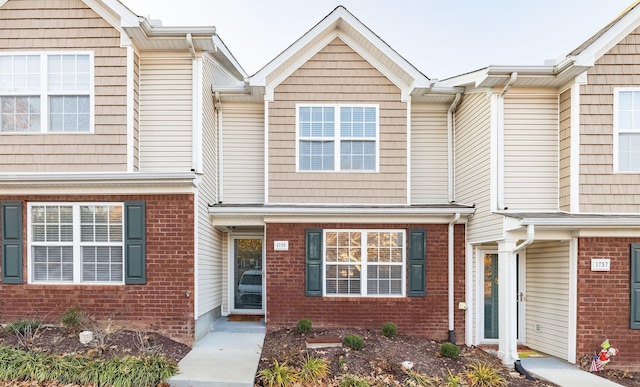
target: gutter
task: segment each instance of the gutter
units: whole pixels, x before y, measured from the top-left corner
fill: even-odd
[[[454,276],[454,229],[455,223],[459,220],[461,215],[460,213],[456,213],[452,221],[448,225],[448,320],[449,324],[448,337],[449,342],[455,344],[456,342],[454,319],[454,304],[455,306],[454,297],[454,283],[455,285]]]
[[[529,224],[528,226],[527,224],[527,239],[523,242],[515,246],[515,247],[512,251],[512,253],[514,253],[525,248],[533,242],[535,238],[535,227],[533,224]]]
[[[461,93],[457,93],[453,102],[449,108],[447,114],[447,125],[448,147],[448,203],[455,203],[454,186],[454,145],[453,147],[454,139],[453,114],[461,98]]]

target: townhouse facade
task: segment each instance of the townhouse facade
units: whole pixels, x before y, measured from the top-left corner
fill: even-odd
[[[232,314],[263,315],[270,330],[310,318],[315,326],[346,326],[376,329],[392,320],[401,332],[472,345],[494,344],[506,365],[518,358],[518,343],[576,364],[607,338],[620,350],[616,366],[639,367],[637,331],[640,327],[638,252],[640,248],[639,156],[635,149],[640,110],[639,8],[636,3],[589,40],[556,63],[539,66],[492,66],[440,81],[426,77],[343,7],[337,8],[254,75],[246,75],[212,27],[172,28],[136,15],[116,0],[6,1],[0,4],[0,95],[2,106],[0,133],[0,180],[2,263],[0,322],[32,316],[52,321],[73,304],[102,319],[110,318],[127,326],[158,330],[189,344],[205,336],[215,319]]]

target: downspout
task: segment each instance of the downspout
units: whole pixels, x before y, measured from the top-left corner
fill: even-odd
[[[222,111],[222,107],[220,94],[217,90],[214,93],[214,103],[218,113],[218,174],[218,202],[221,203],[223,202],[223,191],[222,187],[223,183],[223,133],[222,126],[223,122]]]
[[[191,33],[187,33],[186,36],[187,45],[191,54],[192,58],[194,59],[196,58],[196,54]]]
[[[456,342],[454,319],[454,283],[455,285],[454,276],[454,230],[455,224],[460,218],[460,213],[456,213],[453,220],[449,223],[448,232],[448,319],[449,323],[448,338],[449,342],[455,344]]]
[[[497,170],[496,188],[497,206],[498,210],[506,210],[504,199],[504,95],[506,94],[517,79],[518,73],[513,71],[508,82],[498,96],[498,130],[497,143],[498,141]]]
[[[535,238],[535,229],[533,224],[529,224],[528,226],[527,224],[527,239],[521,243],[515,246],[515,248],[511,251],[514,253],[525,248],[533,242]]]
[[[455,203],[454,184],[454,153],[453,155],[454,149],[453,143],[454,141],[453,118],[453,114],[461,98],[461,94],[457,93],[453,102],[448,110],[447,115],[447,124],[448,146],[448,203]]]

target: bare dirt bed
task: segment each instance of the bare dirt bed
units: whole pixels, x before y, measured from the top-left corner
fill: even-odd
[[[555,386],[555,384],[539,380],[528,380],[510,368],[506,367],[494,356],[478,348],[461,346],[460,358],[454,360],[441,356],[439,352],[441,343],[425,338],[399,335],[392,339],[388,339],[379,332],[369,330],[315,329],[307,336],[314,337],[323,337],[335,336],[343,338],[348,334],[356,334],[364,337],[364,348],[360,351],[351,350],[345,347],[333,347],[317,349],[306,349],[305,337],[292,329],[282,329],[268,333],[265,338],[258,370],[270,367],[275,359],[280,363],[285,362],[290,365],[298,366],[306,354],[327,359],[330,364],[330,382],[324,382],[324,386],[333,386],[341,375],[350,374],[367,377],[372,386],[388,386],[401,385],[407,376],[402,369],[402,363],[407,360],[414,364],[413,369],[433,377],[438,377],[443,383],[450,370],[452,374],[463,374],[467,372],[470,365],[477,362],[486,363],[497,369],[510,386],[520,387],[543,386]],[[617,371],[600,372],[598,375],[610,379],[626,386],[639,386],[633,374],[626,373],[623,378],[617,378],[623,375]],[[256,379],[256,386],[263,386],[259,375]],[[338,364],[344,364],[341,369]]]

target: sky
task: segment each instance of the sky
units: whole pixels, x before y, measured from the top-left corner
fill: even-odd
[[[138,15],[162,20],[163,26],[215,26],[217,33],[248,75],[253,75],[299,38],[339,5],[343,5],[357,18],[420,71],[432,79],[444,79],[493,65],[542,65],[547,59],[556,59],[567,54],[597,32],[632,4],[632,0],[354,0],[120,0],[131,10]]]

